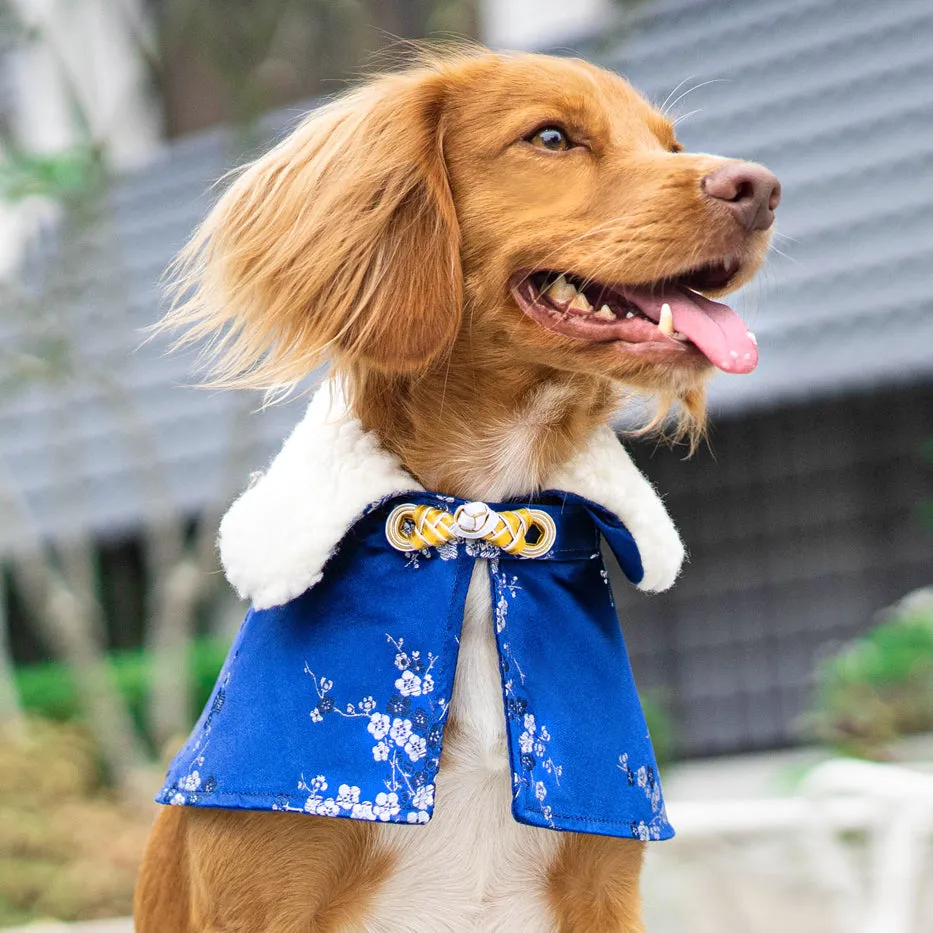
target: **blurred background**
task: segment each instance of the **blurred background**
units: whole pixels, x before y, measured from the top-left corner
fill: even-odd
[[[761,345],[761,364],[753,375],[716,379],[710,443],[693,457],[654,442],[629,441],[640,465],[659,485],[693,555],[677,588],[648,599],[618,583],[619,610],[658,748],[677,841],[651,848],[646,892],[650,933],[769,933],[773,930],[910,933],[933,929],[933,590],[933,480],[933,8],[928,0],[110,0],[0,0],[0,926],[126,915],[165,760],[195,720],[244,611],[219,575],[213,543],[221,511],[302,415],[302,398],[263,410],[259,396],[195,390],[196,362],[143,335],[161,311],[159,276],[217,195],[210,187],[226,170],[266,149],[323,98],[339,92],[399,38],[477,38],[492,46],[577,54],[625,75],[654,102],[671,109],[686,148],[762,161],[780,176],[785,191],[773,250],[763,275],[736,302]]]

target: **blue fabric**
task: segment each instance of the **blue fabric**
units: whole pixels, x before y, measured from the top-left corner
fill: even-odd
[[[655,759],[599,549],[599,535],[605,536],[628,579],[637,584],[644,573],[635,540],[614,514],[569,493],[546,493],[529,503],[552,514],[558,530],[555,545],[544,558],[514,558],[483,542],[455,541],[436,549],[404,553],[391,548],[383,530],[388,512],[399,502],[428,503],[453,512],[462,501],[425,493],[375,504],[352,526],[326,565],[323,580],[287,605],[248,613],[198,724],[171,766],[159,803],[254,810],[294,810],[318,815],[410,823],[428,822],[434,809],[434,784],[442,753],[444,726],[453,684],[465,598],[476,557],[487,558],[501,671],[514,795],[512,807],[515,820],[535,826],[649,840],[670,838]]]

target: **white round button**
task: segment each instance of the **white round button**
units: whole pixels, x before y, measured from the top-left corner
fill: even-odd
[[[486,504],[481,502],[471,502],[463,505],[459,512],[457,523],[463,531],[470,532],[475,532],[482,528],[488,519],[490,510]]]

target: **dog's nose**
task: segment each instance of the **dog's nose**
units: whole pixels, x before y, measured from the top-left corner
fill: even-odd
[[[767,229],[774,223],[774,211],[780,202],[781,186],[776,176],[763,166],[750,163],[729,163],[705,176],[701,183],[703,191],[710,197],[726,203],[740,223],[749,231]]]

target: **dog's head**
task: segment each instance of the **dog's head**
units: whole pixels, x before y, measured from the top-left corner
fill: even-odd
[[[327,357],[343,370],[365,367],[387,373],[420,375],[459,353],[564,372],[593,374],[694,402],[713,366],[734,373],[749,372],[758,360],[754,339],[734,311],[704,296],[725,294],[751,279],[763,260],[780,191],[776,178],[760,166],[681,150],[670,121],[646,102],[620,77],[580,61],[539,56],[475,53],[446,57],[376,81],[315,112],[281,144],[239,173],[183,255],[179,284],[188,298],[167,319],[191,327],[191,337],[221,331],[220,380],[267,388],[296,382]]]

